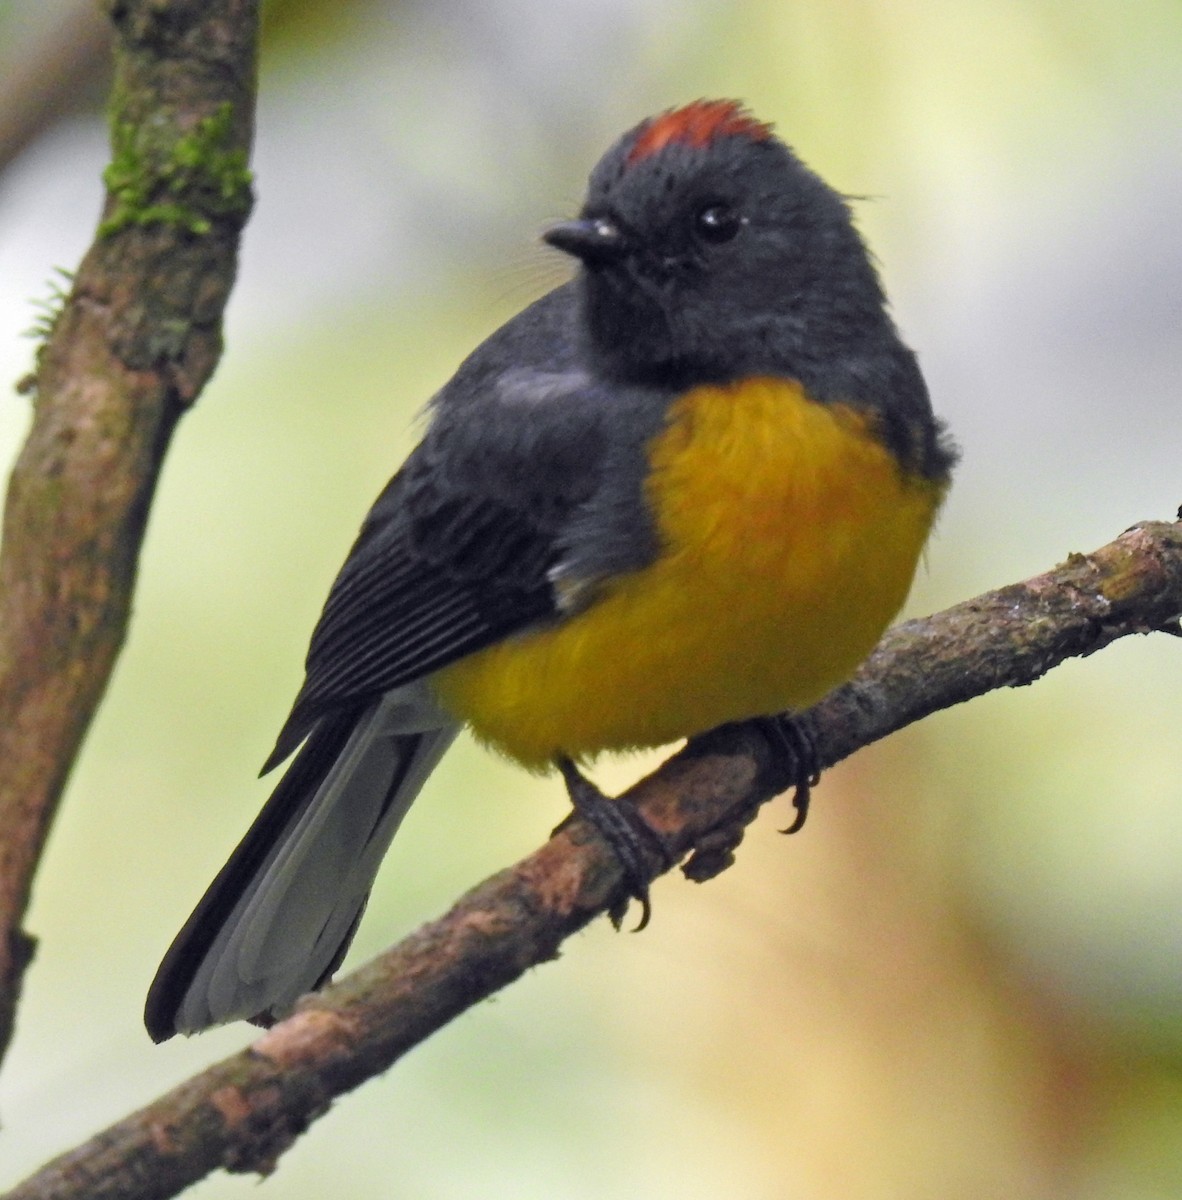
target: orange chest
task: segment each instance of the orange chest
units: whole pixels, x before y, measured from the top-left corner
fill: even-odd
[[[732,577],[769,595],[770,602],[830,598],[840,589],[852,586],[863,595],[874,590],[873,580],[893,561],[910,577],[942,495],[938,484],[906,474],[869,428],[866,417],[845,405],[814,403],[794,382],[765,378],[735,386],[697,388],[675,403],[667,429],[652,445],[648,495],[669,558],[686,570],[710,570],[720,579]]]
[[[446,669],[436,679],[447,707],[470,720],[477,734],[524,762],[539,765],[560,751],[572,755],[668,742],[728,721],[809,705],[850,675],[903,603],[941,496],[939,485],[906,475],[853,409],[811,402],[791,381],[763,378],[737,386],[697,388],[674,402],[666,428],[650,444],[646,495],[662,547],[652,565],[607,582],[593,604],[560,623],[507,640]]]

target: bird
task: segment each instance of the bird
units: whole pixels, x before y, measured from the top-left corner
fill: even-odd
[[[661,839],[596,791],[580,768],[601,752],[658,746],[736,721],[784,716],[789,743],[802,747],[790,719],[850,677],[903,605],[959,454],[932,408],[915,353],[900,339],[874,261],[855,225],[850,204],[740,101],[700,99],[646,118],[620,136],[592,170],[580,214],[546,228],[542,240],[575,260],[575,273],[488,336],[427,404],[424,436],[375,501],[330,591],[311,638],[304,681],[263,772],[292,760],[257,818],[166,953],[146,998],[145,1025],[155,1042],[241,1018],[267,1026],[332,977],[352,940],[381,861],[408,808],[461,729],[532,772],[559,767],[574,802],[617,851],[631,893],[648,905],[643,856]]]

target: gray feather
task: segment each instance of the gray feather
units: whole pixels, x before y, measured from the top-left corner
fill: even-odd
[[[176,1014],[176,1031],[189,1032],[234,1019],[283,1015],[301,995],[317,987],[338,963],[363,910],[383,856],[416,795],[460,728],[437,711],[422,685],[410,685],[388,694],[359,720],[344,749],[295,822],[283,834],[246,887],[197,968]]]

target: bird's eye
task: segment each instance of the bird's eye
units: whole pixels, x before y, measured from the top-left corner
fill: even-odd
[[[732,206],[722,202],[713,202],[698,210],[694,218],[694,225],[697,235],[704,241],[715,244],[723,243],[732,239],[738,234],[745,220]]]

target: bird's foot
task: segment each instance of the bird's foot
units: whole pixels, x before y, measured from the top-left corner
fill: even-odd
[[[574,762],[565,756],[557,759],[556,764],[564,779],[575,814],[587,820],[609,846],[621,866],[627,888],[625,898],[609,910],[609,915],[617,930],[621,924],[630,898],[641,904],[641,918],[634,931],[646,928],[651,916],[649,885],[656,874],[672,865],[673,858],[664,839],[643,820],[634,808],[609,798],[581,774]],[[661,865],[656,872],[651,865],[654,860]]]
[[[778,766],[783,772],[784,786],[794,785],[793,804],[796,814],[789,827],[780,832],[786,834],[797,833],[804,825],[808,814],[812,790],[820,781],[820,769],[816,745],[811,732],[805,724],[788,713],[756,719],[753,723],[763,732],[769,743]]]

